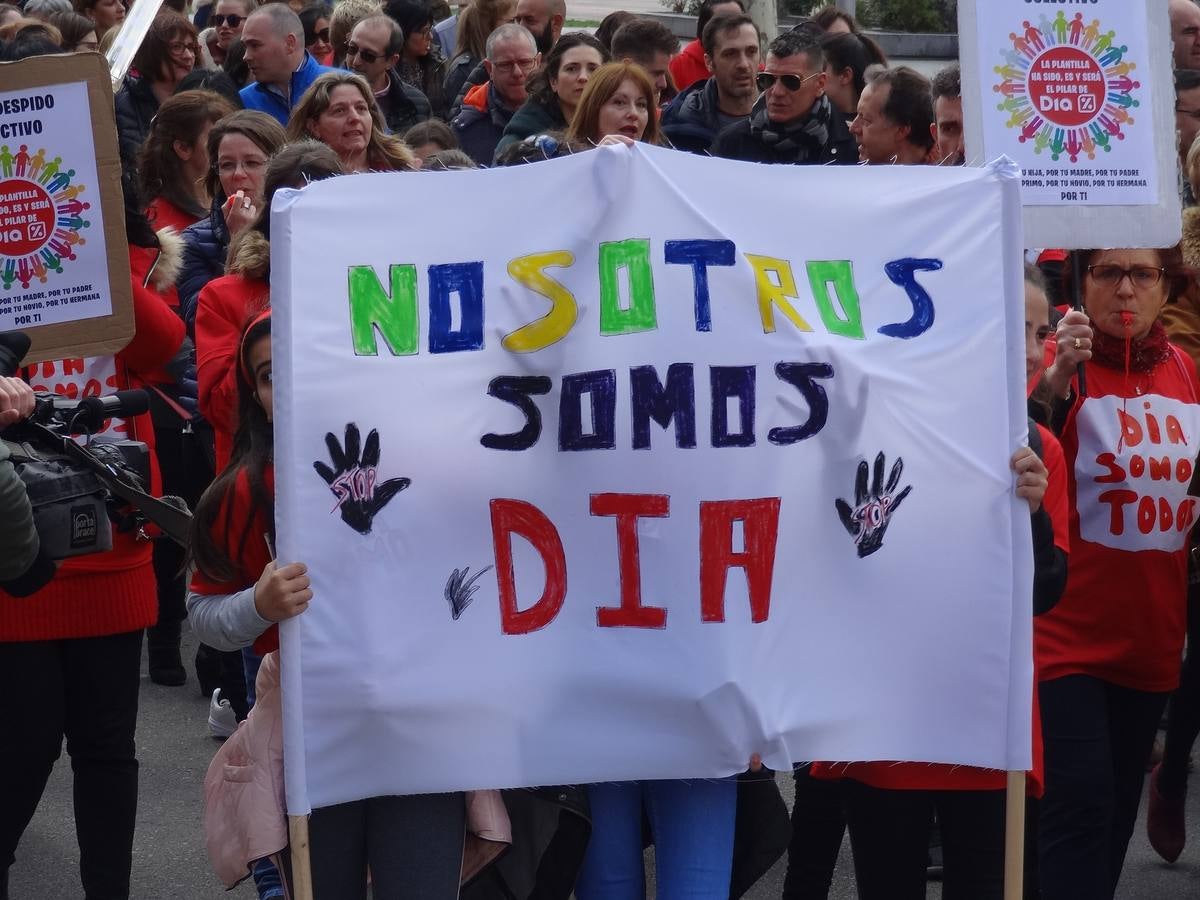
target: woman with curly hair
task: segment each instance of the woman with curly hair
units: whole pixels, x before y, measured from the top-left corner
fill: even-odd
[[[346,172],[385,171],[407,171],[419,168],[419,164],[409,148],[400,139],[388,134],[380,110],[366,81],[358,74],[342,71],[324,73],[311,85],[293,111],[286,130],[289,141],[313,138],[330,146],[338,155]]]

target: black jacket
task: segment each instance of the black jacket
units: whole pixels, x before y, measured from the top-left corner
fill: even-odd
[[[407,129],[430,118],[432,114],[431,103],[421,91],[403,81],[394,70],[388,69],[389,88],[380,105],[389,131],[395,135],[402,136]]]
[[[123,169],[129,172],[136,172],[137,154],[149,133],[151,122],[159,107],[159,103],[146,79],[132,75],[126,75],[120,89],[115,96],[115,114],[118,133],[120,155]]]
[[[479,61],[467,76],[451,103],[448,115],[452,121],[462,109],[466,95],[473,87],[490,82],[490,76],[482,61]]]
[[[514,115],[514,111],[507,108],[489,83],[486,89],[487,108],[483,109],[473,106],[464,106],[461,111],[451,122],[451,127],[458,138],[461,149],[481,167],[491,166],[497,146],[508,124]]]
[[[712,155],[724,158],[763,163],[782,164],[810,164],[821,165],[829,163],[851,165],[858,163],[858,147],[842,116],[835,111],[828,119],[828,138],[814,158],[802,158],[799,150],[784,151],[763,142],[753,131],[750,119],[731,125],[720,132],[712,146]]]
[[[715,77],[692,84],[676,97],[663,111],[661,123],[664,134],[674,148],[698,154],[708,153],[722,127],[718,112],[718,93]]]
[[[193,332],[198,295],[202,288],[210,281],[224,274],[225,265],[230,238],[222,210],[222,206],[227,198],[222,194],[215,198],[209,215],[185,229],[182,236],[184,242],[182,260],[176,282],[176,286],[180,302],[180,311],[188,325],[189,333]]]
[[[556,98],[552,99],[549,106],[531,97],[511,118],[496,148],[497,156],[510,145],[521,141],[528,137],[553,131],[558,131],[566,128],[566,123]]]
[[[461,97],[466,93],[461,93],[467,79],[476,68],[482,65],[482,59],[465,54],[456,55],[448,64],[447,70],[443,85],[444,95],[448,102],[453,101],[448,111],[452,119],[457,113],[457,107],[461,107]]]

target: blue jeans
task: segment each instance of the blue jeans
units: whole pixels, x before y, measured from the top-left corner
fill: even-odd
[[[591,837],[576,887],[578,900],[645,900],[642,829],[643,808],[649,818],[655,841],[657,896],[660,900],[727,900],[730,888],[737,793],[737,778],[714,780],[670,780],[595,784],[587,786],[592,818]]]

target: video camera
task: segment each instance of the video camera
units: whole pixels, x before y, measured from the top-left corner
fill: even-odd
[[[135,440],[77,442],[76,436],[89,437],[102,429],[109,418],[128,418],[146,412],[150,402],[145,390],[128,390],[76,401],[40,392],[34,413],[27,419],[1,431],[0,438],[10,451],[12,463],[26,487],[42,547],[53,560],[110,550],[112,546],[112,527],[131,532],[152,521],[170,538],[185,546],[191,516],[184,501],[176,497],[156,498],[150,495],[150,458],[148,446]],[[15,376],[31,342],[23,332],[0,333],[0,376]]]

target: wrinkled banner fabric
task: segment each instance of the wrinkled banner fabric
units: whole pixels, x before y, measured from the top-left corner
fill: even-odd
[[[1014,499],[1009,457],[1025,438],[1019,173],[1004,160],[985,169],[772,167],[701,158],[638,144],[505,170],[344,176],[279,196],[272,212],[278,551],[310,566],[315,597],[307,612],[283,627],[287,795],[292,814],[365,796],[614,780],[728,776],[756,752],[777,769],[797,760],[915,760],[1024,770],[1030,766],[1032,557],[1027,506]]]

